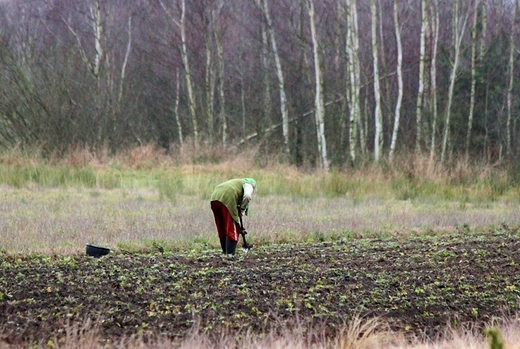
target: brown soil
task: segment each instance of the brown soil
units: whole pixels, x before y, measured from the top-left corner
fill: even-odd
[[[513,314],[518,310],[520,291],[520,234],[514,230],[473,234],[339,241],[317,244],[267,246],[229,258],[212,251],[187,254],[176,253],[137,255],[113,254],[97,259],[85,256],[39,256],[19,257],[0,254],[0,332],[6,342],[40,341],[63,334],[63,329],[93,318],[98,323],[104,336],[113,338],[133,334],[163,334],[171,338],[184,337],[196,323],[197,330],[214,335],[222,331],[244,331],[259,333],[280,329],[317,327],[331,335],[354,316],[379,317],[395,329],[414,334],[433,335],[449,325],[486,325],[495,319]]]

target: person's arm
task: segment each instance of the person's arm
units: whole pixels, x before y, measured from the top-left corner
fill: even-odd
[[[243,186],[243,192],[244,192],[241,203],[240,208],[241,214],[243,215],[247,215],[248,207],[249,204],[252,199],[252,195],[254,191],[254,189],[252,185],[248,183],[244,183]]]

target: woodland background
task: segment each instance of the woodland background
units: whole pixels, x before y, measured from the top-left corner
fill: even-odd
[[[155,144],[171,152],[188,143],[195,147],[258,147],[268,154],[280,155],[293,165],[325,168],[351,166],[363,161],[392,161],[396,155],[421,154],[437,163],[449,163],[455,159],[478,162],[514,161],[519,152],[519,30],[517,0],[182,0],[4,0],[0,2],[0,148],[38,148],[45,154],[60,155],[72,149],[106,149],[113,153],[141,145]]]

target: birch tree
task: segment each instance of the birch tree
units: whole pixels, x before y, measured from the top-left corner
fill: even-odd
[[[446,111],[442,148],[441,157],[441,163],[444,163],[449,133],[452,102],[453,102],[454,88],[457,76],[458,65],[459,65],[462,42],[467,22],[468,14],[463,15],[459,14],[459,7],[460,5],[459,0],[455,0],[453,26],[453,38],[455,46],[453,66],[450,75],[450,81]]]
[[[226,79],[224,61],[223,44],[221,40],[220,35],[218,29],[215,32],[215,39],[217,51],[219,78],[219,101],[220,109],[219,114],[222,124],[222,145],[226,146],[227,140],[227,119],[226,110],[225,87],[225,77]]]
[[[487,8],[488,4],[488,0],[478,0],[482,2],[482,4],[480,8],[481,14],[481,21],[480,19],[481,26],[481,30],[480,34],[481,36],[479,48],[479,61],[481,61],[485,53],[486,49],[486,40],[488,24],[488,10]]]
[[[269,62],[270,62],[269,37],[265,21],[261,21],[261,33],[262,41],[261,56],[261,60],[263,75],[263,107],[264,121],[265,125],[272,125],[271,114],[271,90]]]
[[[312,46],[313,48],[314,68],[315,72],[315,112],[314,110],[316,124],[318,148],[320,156],[321,167],[328,172],[329,167],[327,154],[327,150],[325,132],[325,126],[324,117],[325,113],[323,92],[322,87],[322,76],[320,64],[318,40],[315,25],[314,0],[308,0],[307,3],[310,22]]]
[[[506,148],[506,152],[508,156],[511,155],[512,139],[511,131],[511,127],[513,99],[514,75],[514,68],[516,49],[515,43],[516,21],[516,16],[518,4],[518,0],[513,0],[513,9],[510,39],[509,69],[509,81],[507,93],[507,111],[506,134],[506,139],[507,143]]]
[[[470,100],[469,111],[467,129],[466,135],[465,154],[465,158],[467,162],[469,159],[469,150],[470,146],[471,132],[473,124],[475,101],[476,81],[477,59],[477,26],[479,17],[478,14],[479,4],[479,0],[474,0],[473,21],[471,31],[471,77]]]
[[[95,52],[93,71],[94,76],[99,77],[101,62],[104,56],[104,48],[101,42],[102,37],[103,33],[103,28],[101,20],[101,9],[100,5],[99,0],[94,0],[94,1],[90,8],[91,14],[94,19],[92,23],[94,32]]]
[[[418,90],[416,108],[416,142],[415,147],[418,152],[421,152],[422,130],[423,103],[425,82],[425,66],[426,44],[426,31],[428,26],[427,5],[426,0],[421,0],[421,20],[420,43],[419,73],[418,86]]]
[[[93,142],[98,145],[102,144],[104,140],[104,128],[106,121],[106,116],[103,110],[105,106],[104,101],[109,92],[102,90],[107,81],[103,81],[101,74],[101,68],[102,62],[106,62],[105,58],[104,31],[101,7],[99,0],[93,0],[88,3],[88,23],[91,27],[94,44],[93,57],[88,53],[89,51],[86,46],[85,41],[78,32],[71,21],[71,17],[67,18],[62,15],[61,19],[75,40],[82,60],[86,67],[88,72],[92,77],[96,85],[92,98],[95,110],[91,115],[92,131]],[[46,3],[49,7],[53,6],[49,3]]]
[[[179,19],[175,18],[164,4],[162,0],[159,0],[161,6],[164,10],[168,17],[180,30],[181,44],[181,53],[185,74],[186,85],[188,94],[188,106],[189,112],[192,122],[194,143],[198,147],[199,139],[198,123],[196,115],[196,100],[193,85],[187,47],[186,30],[186,26],[185,22],[186,12],[185,0],[181,0],[181,13]]]
[[[346,46],[347,62],[349,77],[349,96],[348,100],[349,104],[349,118],[350,122],[349,131],[349,143],[350,157],[352,162],[355,162],[357,149],[358,137],[358,130],[360,123],[360,70],[359,47],[358,27],[357,18],[357,9],[356,0],[346,0],[347,4],[347,33]]]
[[[395,33],[397,50],[397,74],[398,92],[394,115],[394,122],[389,155],[389,162],[392,163],[394,156],[395,149],[397,140],[398,132],[400,121],[400,116],[403,93],[402,63],[402,48],[400,27],[399,18],[399,11],[398,0],[394,0],[393,12],[394,16]]]
[[[117,103],[118,109],[120,108],[123,95],[124,86],[124,82],[126,75],[126,70],[130,53],[131,52],[132,44],[132,16],[130,16],[128,20],[128,26],[127,30],[128,34],[128,40],[126,49],[123,62],[121,69],[121,74],[119,86],[117,99]]]
[[[182,147],[183,143],[183,132],[178,110],[179,109],[180,91],[180,74],[178,68],[175,75],[176,87],[175,101],[173,110],[177,127],[178,134],[179,138],[179,142]]]
[[[287,104],[287,99],[285,91],[285,87],[284,76],[282,68],[281,61],[278,51],[278,47],[274,30],[270,13],[268,0],[255,0],[257,5],[262,11],[267,27],[267,31],[271,46],[276,68],[276,74],[278,79],[280,102],[280,106],[282,117],[282,129],[284,141],[284,150],[286,154],[289,154],[289,116]]]
[[[385,36],[384,19],[387,15],[383,9],[382,0],[377,0],[377,5],[379,8],[379,36],[380,50],[381,64],[380,64],[382,71],[387,75],[391,75],[388,67],[387,56],[385,46]],[[388,114],[391,114],[390,107],[391,103],[390,90],[391,92],[390,83],[390,79],[384,76],[384,86],[382,96],[382,105],[388,107],[384,109],[387,110]]]
[[[431,28],[430,32],[433,34],[430,73],[430,92],[432,120],[432,126],[430,150],[430,165],[433,164],[436,148],[436,138],[438,114],[437,95],[437,58],[439,35],[440,21],[438,7],[438,0],[431,0],[429,9],[432,20],[430,22]]]
[[[487,48],[486,37],[487,39],[488,19],[488,0],[480,0],[482,4],[480,10],[481,8],[481,23],[480,42],[478,56],[478,61],[482,68],[484,68],[483,63]],[[484,101],[485,99],[483,114],[483,118],[486,123],[489,118],[489,105],[488,101],[489,91],[489,83],[486,83]],[[488,146],[488,129],[486,125],[485,134],[483,144],[484,155]]]
[[[208,131],[210,144],[213,144],[215,130],[214,107],[215,103],[214,98],[215,93],[216,75],[213,60],[214,35],[215,15],[215,10],[213,6],[210,6],[205,31],[205,54],[206,58],[205,63],[205,89],[206,103],[205,107],[206,117],[208,121]]]
[[[34,97],[38,92],[34,71],[30,65],[39,27],[33,26],[27,14],[27,9],[21,4],[0,4],[0,18],[1,22],[0,37],[0,142],[2,146],[11,146],[22,147],[34,141],[38,141],[43,138],[39,131],[38,121],[46,116],[38,107]]]
[[[374,114],[375,124],[374,147],[374,158],[377,163],[379,161],[382,154],[383,142],[383,124],[381,106],[380,88],[379,81],[378,47],[377,32],[377,13],[376,2],[375,0],[371,0],[371,23],[372,45],[373,67],[373,79],[374,89],[375,109]]]

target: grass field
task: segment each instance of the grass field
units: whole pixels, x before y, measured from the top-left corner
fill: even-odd
[[[504,167],[457,165],[448,170],[431,168],[423,160],[386,167],[370,167],[321,173],[268,163],[257,165],[250,154],[243,154],[212,164],[197,164],[189,157],[172,158],[145,147],[114,158],[79,151],[63,159],[43,159],[38,156],[8,153],[0,157],[0,256],[3,280],[18,281],[0,286],[0,312],[14,316],[0,325],[0,348],[19,348],[34,345],[65,348],[118,347],[152,347],[344,348],[490,348],[483,329],[496,324],[508,348],[517,348],[520,331],[516,316],[519,284],[515,273],[502,275],[497,287],[482,290],[487,268],[501,270],[507,264],[520,264],[520,256],[507,250],[518,250],[520,218],[520,191],[514,170]],[[229,263],[218,255],[218,243],[208,200],[214,186],[230,177],[254,176],[260,185],[245,223],[256,249]],[[185,280],[201,280],[205,276],[226,281],[234,293],[243,290],[247,296],[232,304],[234,309],[248,302],[252,305],[237,312],[204,313],[206,317],[224,316],[218,324],[211,323],[214,332],[196,320],[196,306],[174,311],[180,304],[157,297],[178,294]],[[393,328],[382,307],[353,301],[362,294],[373,300],[383,294],[386,306],[406,310],[406,301],[444,297],[427,288],[439,281],[455,291],[451,298],[461,302],[455,312],[422,310],[416,324],[423,326],[407,334],[406,325]],[[117,275],[119,286],[125,270],[135,277],[129,281],[125,300],[107,299],[98,304],[104,288],[75,290],[70,280],[92,280],[92,274],[105,277]],[[258,275],[285,275],[276,286],[263,288],[272,299],[267,304],[258,304],[258,279],[252,285],[244,275],[238,284],[222,275],[241,275],[243,261]],[[478,258],[481,270],[469,271],[461,276],[479,276],[459,285],[461,275],[453,272],[437,277],[421,267],[427,254],[438,256],[437,269],[449,271],[452,265],[471,265]],[[162,329],[182,319],[197,326],[174,336],[153,326],[145,331],[130,331],[152,323],[141,318],[165,310]],[[240,327],[239,338],[233,330],[246,319],[255,318],[261,319],[268,314],[275,320],[284,317],[279,326],[258,331]],[[112,255],[96,260],[84,256],[86,242],[110,246]],[[184,306],[219,296],[192,288]],[[320,302],[316,300],[328,293],[328,315],[316,322]],[[445,328],[429,332],[427,318],[448,320]],[[285,274],[269,264],[271,259],[287,269],[301,265],[302,271]],[[129,304],[134,304],[139,320],[122,321]],[[120,322],[99,321],[108,314],[97,311],[105,304]],[[357,291],[338,279],[348,273],[362,288]],[[286,313],[292,296],[306,311]],[[375,292],[370,280],[380,284],[380,293],[365,295],[366,289]],[[308,281],[287,278],[296,275],[311,275]],[[44,275],[48,280],[27,294],[30,287],[38,284]],[[392,283],[392,278],[404,279],[401,288]],[[424,298],[418,285],[426,279]],[[158,286],[145,286],[150,276]],[[336,324],[331,336],[326,323]],[[333,289],[322,280],[335,281]],[[402,265],[402,271],[390,271],[397,265]],[[65,306],[77,312],[56,310]],[[55,321],[41,321],[50,314]],[[355,258],[369,263],[361,267]],[[331,278],[327,270],[339,273]],[[324,247],[324,256],[315,255]],[[365,273],[375,274],[366,281]],[[160,335],[144,338],[152,332]],[[360,247],[343,250],[344,246]],[[113,331],[118,327],[129,331]]]

